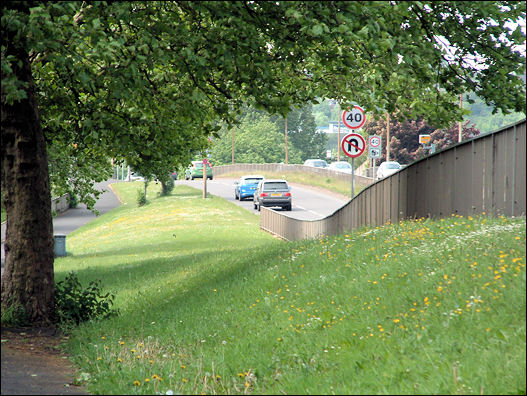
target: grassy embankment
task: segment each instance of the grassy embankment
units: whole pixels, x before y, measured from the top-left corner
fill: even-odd
[[[178,185],[171,197],[156,198],[156,184],[148,189],[150,204],[139,209],[134,201],[141,183],[121,183],[114,186],[128,203],[67,236],[68,257],[55,260],[57,281],[71,271],[77,272],[84,286],[90,280],[101,279],[105,290],[117,292],[116,306],[121,312],[118,317],[82,325],[72,332],[68,349],[87,381],[88,391],[100,394],[198,394],[202,393],[251,394],[433,394],[486,394],[525,393],[526,333],[525,218],[454,217],[439,221],[422,219],[308,241],[285,243],[258,229],[258,216],[219,198],[201,199],[201,191]]]
[[[286,172],[282,173],[268,172],[254,172],[254,174],[260,174],[267,178],[274,178],[285,179],[291,183],[297,183],[324,189],[349,197],[351,196],[351,174],[349,181],[343,181],[339,179],[331,177],[324,177],[314,174],[298,172]],[[244,175],[248,174],[248,172],[240,171],[242,172],[230,172],[217,177],[221,178],[238,178]],[[359,184],[357,180],[354,181],[354,192],[356,196],[361,191],[367,186]]]

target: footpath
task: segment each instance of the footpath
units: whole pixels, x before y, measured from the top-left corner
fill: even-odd
[[[81,386],[74,385],[75,375],[75,369],[71,364],[66,356],[60,352],[59,345],[64,339],[49,329],[25,329],[7,328],[1,327],[1,381],[0,386],[2,395],[87,395],[86,390]],[[60,214],[53,219],[54,234],[61,234],[66,235],[96,218],[95,214],[81,204],[76,208],[72,208]],[[108,185],[119,181],[111,179],[95,185],[97,189],[104,192],[100,195],[95,207],[101,215],[119,206],[119,201]],[[4,247],[5,229],[2,225],[2,254],[1,271],[3,276],[4,268]],[[68,246],[66,236],[66,252]]]

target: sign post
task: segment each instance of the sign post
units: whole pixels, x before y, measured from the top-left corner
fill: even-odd
[[[381,136],[375,135],[373,135],[369,137],[369,156],[373,161],[373,174],[374,182],[376,179],[376,158],[379,158],[381,154],[381,144],[382,140]]]
[[[348,156],[352,158],[351,189],[351,198],[355,197],[354,196],[354,173],[355,169],[354,164],[354,158],[358,157],[364,153],[366,147],[366,143],[364,138],[360,134],[356,133],[350,133],[345,136],[342,140],[341,145],[343,152]]]
[[[212,168],[209,163],[207,158],[204,158],[202,162],[203,164],[203,198],[206,198],[207,194],[207,165],[211,167]]]

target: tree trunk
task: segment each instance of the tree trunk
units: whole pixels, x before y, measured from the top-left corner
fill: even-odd
[[[53,271],[54,247],[49,178],[45,140],[40,121],[29,57],[23,43],[14,41],[11,35],[1,41],[7,41],[6,55],[13,55],[22,62],[12,65],[19,80],[28,83],[27,98],[9,105],[5,101],[4,93],[2,93],[1,115],[1,149],[2,171],[1,184],[3,199],[7,214],[7,226],[5,246],[6,254],[5,270],[1,282],[2,311],[10,307],[24,307],[27,313],[32,326],[46,326],[51,324],[54,316],[54,275]]]

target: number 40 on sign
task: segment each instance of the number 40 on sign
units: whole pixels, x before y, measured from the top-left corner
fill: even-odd
[[[364,110],[360,106],[356,105],[352,107],[354,108],[349,108],[342,113],[342,120],[345,126],[350,129],[358,129],[362,127],[366,121],[366,116]]]

